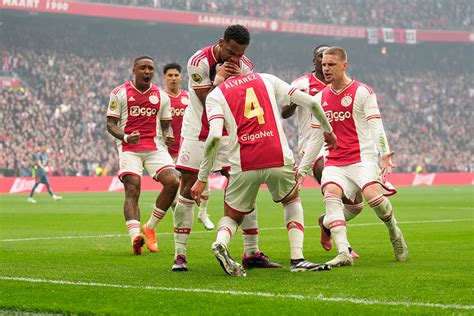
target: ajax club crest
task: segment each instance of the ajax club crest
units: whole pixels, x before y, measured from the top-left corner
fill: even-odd
[[[158,96],[154,95],[150,95],[149,98],[150,103],[154,104],[154,105],[158,103],[159,101],[159,100]]]
[[[348,95],[344,96],[341,100],[341,105],[345,107],[347,107],[351,105],[352,101],[352,97]]]

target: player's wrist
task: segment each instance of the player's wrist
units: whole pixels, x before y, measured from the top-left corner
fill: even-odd
[[[127,143],[128,143],[128,139],[129,135],[128,134],[124,134],[123,139],[124,142]]]
[[[215,79],[214,77],[213,85],[216,86],[225,81],[225,78],[222,76],[216,74]]]

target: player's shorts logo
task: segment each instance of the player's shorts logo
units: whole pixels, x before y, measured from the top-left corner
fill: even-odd
[[[349,95],[345,96],[341,99],[341,105],[345,107],[347,107],[351,105],[352,101],[352,100],[351,96],[347,96]]]
[[[200,82],[201,84],[202,78],[199,74],[195,73],[191,75],[192,80],[197,83],[199,84]]]
[[[184,105],[188,105],[189,103],[189,99],[186,97],[182,97],[181,99],[181,103]]]
[[[186,151],[184,152],[180,155],[180,162],[185,163],[187,163],[188,162],[190,157],[189,156],[190,153]]]
[[[155,104],[157,104],[159,102],[159,98],[155,95],[150,95],[149,98],[150,103]]]
[[[116,101],[112,101],[109,106],[110,110],[114,111],[115,110],[116,110],[118,106]]]

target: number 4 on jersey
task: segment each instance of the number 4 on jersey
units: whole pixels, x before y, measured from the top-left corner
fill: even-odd
[[[254,90],[253,87],[251,87],[246,89],[245,107],[244,112],[244,116],[249,119],[256,117],[258,118],[258,123],[261,124],[265,124],[264,115],[264,111],[262,107],[261,107]]]

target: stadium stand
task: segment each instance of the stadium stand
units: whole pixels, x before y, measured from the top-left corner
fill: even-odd
[[[29,24],[25,24],[15,15],[5,15],[0,55],[2,59],[1,75],[21,79],[22,87],[1,90],[0,107],[3,124],[0,128],[0,176],[29,176],[35,145],[43,140],[49,144],[50,173],[56,175],[94,175],[97,165],[105,169],[102,174],[115,175],[118,165],[113,141],[105,129],[105,115],[109,92],[116,86],[130,78],[131,62],[135,56],[146,53],[156,57],[158,73],[154,83],[160,85],[161,76],[160,69],[166,62],[177,61],[183,65],[196,49],[212,43],[222,34],[220,29],[195,28],[187,26],[151,25],[140,22],[129,22],[78,17],[52,19],[47,16],[29,17]],[[388,54],[380,54],[380,46],[370,46],[365,42],[350,40],[342,42],[324,38],[254,32],[248,54],[259,72],[273,73],[289,81],[311,70],[311,54],[314,46],[321,43],[344,46],[349,50],[352,76],[375,87],[392,149],[396,151],[397,172],[414,172],[417,165],[423,165],[426,171],[472,171],[472,126],[472,112],[465,101],[474,98],[472,54],[472,44],[422,44],[414,46],[388,46]],[[296,144],[296,127],[293,119],[284,124],[294,149]]]
[[[418,0],[414,1],[410,0],[391,1],[387,0],[294,0],[290,1],[284,0],[244,0],[240,1],[228,0],[177,0],[93,0],[92,2],[134,6],[140,6],[165,9],[212,13],[240,16],[245,16],[314,23],[359,26],[378,26],[423,29],[473,30],[473,18],[474,14],[470,0],[460,0],[453,3],[441,0],[428,1]]]

